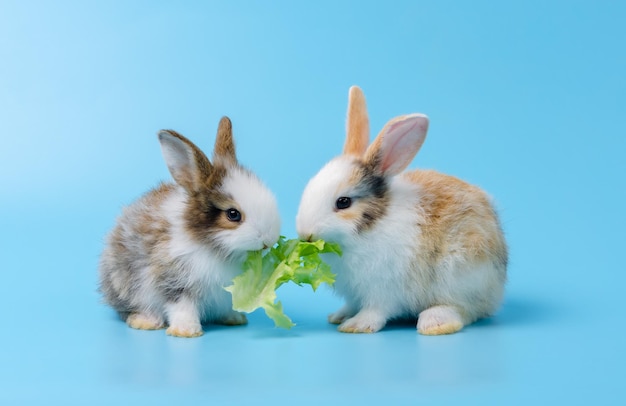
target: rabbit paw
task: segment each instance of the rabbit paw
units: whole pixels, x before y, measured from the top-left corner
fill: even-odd
[[[335,312],[330,314],[328,317],[328,322],[332,324],[339,324],[343,323],[343,322],[356,314],[356,310],[353,310],[351,306],[346,305],[342,307],[342,308]]]
[[[163,319],[159,317],[152,315],[141,313],[131,313],[127,318],[126,322],[128,326],[135,329],[148,330],[156,330],[164,328],[165,326]]]
[[[454,333],[462,329],[464,325],[462,317],[458,310],[456,308],[449,306],[435,306],[421,312],[418,319],[417,329],[420,334],[427,335],[441,335]]]
[[[345,333],[373,333],[382,329],[386,323],[386,317],[375,312],[367,311],[361,311],[355,316],[344,321],[339,325],[338,330]]]
[[[196,337],[201,336],[203,332],[198,315],[198,311],[195,303],[190,300],[185,298],[181,298],[176,302],[166,304],[166,310],[170,327],[166,330],[166,334],[178,337]]]
[[[177,337],[183,337],[187,338],[198,337],[203,335],[203,331],[200,324],[191,324],[189,325],[174,325],[167,328],[166,334]]]

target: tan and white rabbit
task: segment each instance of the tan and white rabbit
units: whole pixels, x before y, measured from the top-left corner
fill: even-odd
[[[302,240],[323,239],[341,244],[344,252],[341,258],[327,258],[336,276],[335,290],[346,302],[342,308],[329,316],[329,321],[338,325],[341,332],[361,333],[379,331],[389,320],[399,318],[417,318],[417,329],[421,334],[434,335],[454,333],[478,319],[492,315],[498,308],[503,297],[507,264],[507,248],[498,218],[488,196],[480,189],[456,178],[428,170],[419,170],[401,173],[413,159],[424,141],[429,122],[425,115],[414,114],[397,117],[387,123],[369,148],[369,125],[364,95],[358,87],[352,87],[349,92],[346,139],[343,154],[330,161],[309,182],[304,191],[296,219],[297,233]]]
[[[162,130],[158,135],[164,159],[176,183],[165,183],[150,191],[125,209],[108,237],[99,266],[100,288],[106,302],[115,309],[130,327],[141,329],[158,329],[167,327],[166,334],[183,337],[195,337],[203,334],[201,323],[210,321],[231,325],[247,323],[245,315],[232,310],[231,295],[223,289],[240,271],[246,252],[271,246],[279,239],[280,221],[275,197],[254,174],[240,165],[237,161],[230,120],[224,116],[219,123],[212,164],[200,149],[183,136],[171,130]]]

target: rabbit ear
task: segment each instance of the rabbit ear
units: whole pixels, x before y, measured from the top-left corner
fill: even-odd
[[[369,123],[365,98],[361,89],[356,86],[352,86],[349,91],[349,96],[346,127],[346,138],[343,154],[354,155],[360,158],[366,150],[369,142]]]
[[[172,130],[162,130],[158,134],[164,159],[172,176],[177,183],[189,191],[194,191],[198,190],[203,181],[208,178],[212,171],[212,165],[202,151],[196,147],[193,143],[183,136]]]
[[[237,164],[236,152],[232,132],[232,123],[228,117],[224,116],[220,121],[218,127],[213,156],[213,163],[230,164]]]
[[[412,114],[394,118],[388,122],[368,149],[365,156],[365,162],[373,166],[374,170],[385,176],[392,176],[397,174],[404,170],[416,155],[423,143],[428,129],[429,122],[428,117],[422,114]]]

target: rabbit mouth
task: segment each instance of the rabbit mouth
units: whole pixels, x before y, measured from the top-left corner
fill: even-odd
[[[312,242],[316,240],[313,234],[308,234],[308,236],[299,236],[300,240],[307,242]]]
[[[309,234],[299,234],[299,240],[306,242],[313,242],[317,241],[321,239],[329,243],[337,243],[341,244],[344,239],[340,235],[328,234],[311,233]]]

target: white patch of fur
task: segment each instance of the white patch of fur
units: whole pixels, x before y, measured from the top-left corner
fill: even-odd
[[[422,334],[431,335],[448,334],[453,333],[461,329],[465,323],[464,317],[460,313],[458,308],[451,306],[443,306],[437,305],[420,312],[417,324],[417,329]]]
[[[344,297],[353,307],[361,310],[366,309],[371,312],[375,309],[375,313],[387,319],[407,312],[408,299],[422,292],[413,290],[417,287],[407,285],[411,268],[411,261],[419,230],[414,226],[418,220],[418,214],[415,209],[418,199],[416,187],[410,183],[393,180],[390,186],[390,194],[389,209],[384,219],[375,223],[374,227],[363,234],[347,234],[338,241],[344,249],[344,255],[340,258],[329,257],[333,271],[337,276],[335,286],[337,292]]]
[[[240,167],[230,167],[222,185],[222,192],[231,196],[239,206],[239,210],[243,213],[244,220],[238,228],[233,230],[225,230],[219,233],[218,238],[224,245],[235,248],[235,252],[257,250],[274,245],[280,236],[280,218],[275,197],[267,187],[252,173]]]
[[[354,158],[346,156],[340,156],[328,162],[309,182],[305,188],[296,218],[296,226],[298,234],[303,240],[310,237],[314,239],[321,238],[333,239],[352,234],[356,228],[356,223],[345,220],[336,215],[334,211],[336,199],[341,196],[348,195],[349,190],[345,189],[351,187],[346,182],[354,168]]]
[[[499,306],[502,300],[504,292],[504,285],[500,276],[502,272],[491,263],[471,263],[459,256],[455,261],[448,261],[449,267],[442,269],[438,269],[439,278],[430,288],[429,302],[423,304],[422,307],[444,303],[454,305],[462,309],[462,319],[464,324],[468,324],[482,317],[491,315]]]

